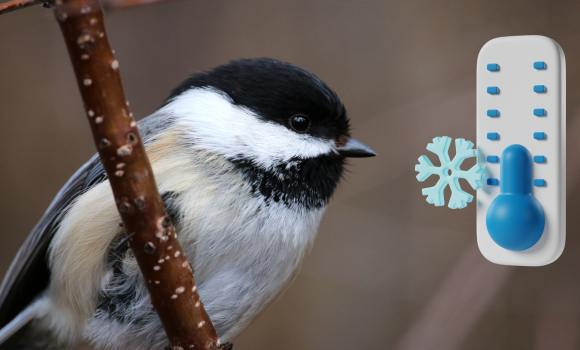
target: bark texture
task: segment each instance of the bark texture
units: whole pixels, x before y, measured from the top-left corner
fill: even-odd
[[[10,1],[4,2],[0,4],[0,15],[6,13],[17,10],[27,7],[39,4],[43,3],[42,2],[38,0],[12,0]]]
[[[152,303],[162,322],[171,345],[175,349],[217,349],[231,346],[221,345],[211,321],[202,304],[193,279],[193,272],[176,238],[175,230],[170,216],[164,212],[164,206],[137,126],[125,97],[119,72],[119,65],[109,45],[103,19],[103,12],[100,2],[92,0],[57,0],[52,6],[66,43],[97,149],[109,179],[120,215],[132,249],[148,286]]]

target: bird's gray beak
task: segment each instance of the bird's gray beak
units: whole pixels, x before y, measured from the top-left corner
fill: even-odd
[[[366,145],[352,138],[348,138],[347,142],[342,146],[338,147],[337,150],[339,154],[345,157],[359,158],[376,156],[378,154]]]

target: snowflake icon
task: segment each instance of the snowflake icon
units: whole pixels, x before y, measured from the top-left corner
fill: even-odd
[[[448,152],[451,141],[450,137],[445,136],[433,138],[433,143],[427,144],[427,150],[434,153],[438,156],[441,163],[440,167],[434,166],[427,156],[423,155],[418,158],[419,164],[415,165],[415,171],[419,172],[416,177],[421,183],[432,175],[439,175],[439,180],[435,186],[423,189],[422,194],[427,196],[426,201],[437,206],[442,206],[445,204],[444,195],[444,190],[448,184],[452,192],[448,207],[452,209],[458,209],[466,207],[468,203],[472,201],[473,196],[461,189],[459,182],[459,178],[466,179],[474,190],[481,188],[484,175],[482,174],[483,168],[480,164],[476,164],[470,169],[466,171],[460,169],[461,164],[466,158],[475,157],[477,152],[473,147],[473,143],[460,138],[455,140],[456,150],[456,154],[453,160],[450,160]]]

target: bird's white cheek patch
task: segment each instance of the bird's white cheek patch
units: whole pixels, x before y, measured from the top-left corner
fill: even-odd
[[[280,124],[261,120],[252,112],[244,108],[233,105],[228,96],[221,92],[207,89],[196,89],[185,92],[156,113],[169,114],[180,117],[177,123],[182,125],[195,148],[211,151],[232,159],[247,159],[252,160],[267,169],[283,164],[294,158],[311,158],[330,153],[335,149],[335,141],[316,138],[307,134],[299,134]]]

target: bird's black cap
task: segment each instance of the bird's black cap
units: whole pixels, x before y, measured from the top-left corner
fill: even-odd
[[[312,124],[306,133],[327,139],[336,139],[349,136],[349,124],[346,111],[338,96],[321,79],[304,69],[296,65],[270,58],[256,58],[232,61],[228,64],[219,66],[209,71],[193,75],[173,90],[165,104],[189,89],[209,87],[217,89],[227,94],[235,105],[245,107],[256,113],[259,118],[281,124],[289,127],[289,119],[294,115],[305,115],[309,117]]]

